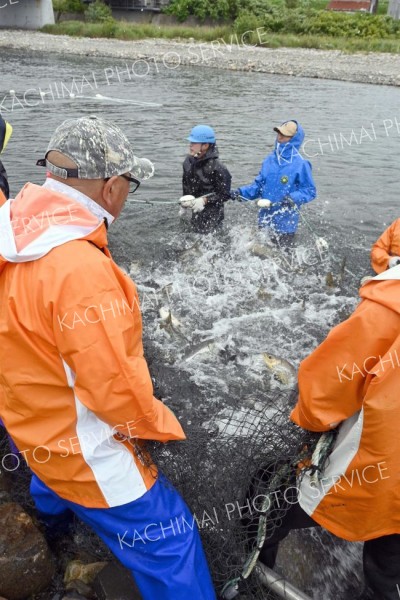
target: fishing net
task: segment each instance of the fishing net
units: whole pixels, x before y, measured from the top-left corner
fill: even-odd
[[[228,599],[230,589],[240,590],[239,598],[260,599],[274,597],[260,581],[256,571],[250,563],[256,560],[254,549],[263,533],[259,525],[260,515],[266,515],[267,531],[262,540],[271,536],[292,503],[285,493],[296,464],[306,453],[310,458],[319,436],[302,431],[288,420],[288,410],[294,403],[296,392],[277,393],[263,403],[255,402],[245,410],[236,408],[222,411],[203,424],[184,424],[187,437],[186,442],[163,444],[149,443],[149,450],[157,465],[184,497],[191,509],[200,532],[216,588],[220,595],[224,589]],[[29,513],[34,514],[33,505],[29,492],[30,471],[22,459],[13,453],[7,436],[2,428],[1,449],[3,468],[9,471],[8,478],[12,481],[11,494],[13,500],[19,502]],[[82,523],[75,521],[71,539],[87,559],[110,559],[111,555],[94,533]]]
[[[288,408],[293,405],[296,392],[279,393],[265,401],[245,410],[234,409],[223,412],[222,416],[212,419],[203,427],[192,425],[185,426],[187,441],[164,446],[158,445],[151,450],[157,464],[183,495],[192,511],[199,528],[217,591],[222,595],[223,589],[230,599],[229,589],[239,589],[240,598],[266,599],[274,597],[260,581],[251,562],[255,562],[254,549],[260,539],[268,539],[280,525],[283,516],[295,500],[286,493],[293,478],[296,463],[306,457],[311,457],[320,436],[304,432],[288,420]],[[265,536],[259,523],[259,517],[264,514],[267,523]]]

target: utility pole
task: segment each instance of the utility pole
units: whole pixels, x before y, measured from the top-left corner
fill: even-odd
[[[378,8],[379,0],[371,0],[371,2],[369,12],[371,14],[377,14]]]

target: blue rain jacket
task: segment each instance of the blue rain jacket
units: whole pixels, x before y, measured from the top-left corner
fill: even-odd
[[[269,228],[278,233],[293,233],[297,230],[299,219],[299,208],[302,204],[312,201],[316,196],[316,190],[312,175],[312,168],[310,162],[304,159],[300,153],[300,148],[305,136],[303,128],[297,123],[298,128],[297,132],[289,142],[282,144],[275,143],[275,150],[264,160],[260,171],[252,184],[238,188],[239,195],[248,200],[254,200],[262,198],[272,200],[272,206],[267,209],[259,209],[258,222],[260,228]],[[288,197],[295,203],[296,207],[291,207],[283,200]]]

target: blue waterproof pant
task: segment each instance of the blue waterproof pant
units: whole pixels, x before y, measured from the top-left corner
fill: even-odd
[[[31,493],[41,517],[45,522],[54,523],[54,517],[63,519],[70,510],[94,530],[124,566],[130,570],[144,600],[217,600],[195,520],[180,495],[162,475],[149,491],[140,498],[130,503],[120,506],[106,509],[88,508],[61,498],[41,481],[37,476],[33,475],[31,483]]]

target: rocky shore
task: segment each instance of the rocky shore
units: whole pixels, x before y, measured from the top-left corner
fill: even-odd
[[[56,53],[115,58],[137,61],[137,68],[145,68],[146,62],[151,61],[170,69],[177,68],[181,65],[189,65],[230,70],[262,72],[266,73],[384,85],[400,86],[400,55],[385,53],[365,53],[349,54],[337,51],[296,48],[285,48],[273,49],[246,45],[246,41],[239,38],[233,39],[231,45],[219,40],[209,43],[196,42],[192,39],[175,41],[152,39],[137,41],[124,41],[112,39],[94,39],[52,35],[39,32],[0,30],[0,48],[11,48],[50,54]],[[260,32],[260,42],[267,38],[266,32]]]

